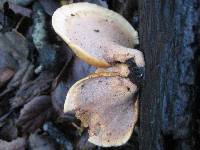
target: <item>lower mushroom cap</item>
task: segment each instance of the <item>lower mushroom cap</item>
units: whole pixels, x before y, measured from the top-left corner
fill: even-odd
[[[89,127],[89,141],[97,145],[105,147],[114,146],[118,146],[123,144],[127,142],[131,135],[136,122],[138,117],[138,103],[135,96],[137,89],[136,85],[134,84],[128,79],[112,74],[106,74],[101,75],[96,74],[85,78],[79,81],[74,85],[72,86],[67,95],[64,107],[64,112],[75,111],[77,119],[80,119],[85,127]]]
[[[105,147],[115,146],[119,146],[124,144],[127,142],[131,135],[138,118],[138,99],[137,101],[136,99],[132,101],[135,103],[127,103],[122,106],[117,107],[112,109],[111,113],[113,113],[111,118],[107,117],[104,117],[108,115],[109,111],[105,111],[102,115],[101,118],[95,117],[96,114],[92,117],[90,122],[93,124],[94,120],[97,122],[100,120],[104,120],[102,122],[107,125],[101,127],[101,124],[90,126],[90,130],[89,132],[90,136],[88,140],[89,141],[94,144]],[[98,134],[94,133],[98,132]]]

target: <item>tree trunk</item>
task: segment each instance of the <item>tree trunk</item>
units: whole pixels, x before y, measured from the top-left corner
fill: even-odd
[[[188,150],[196,148],[199,146],[198,140],[199,124],[199,115],[197,112],[200,102],[198,102],[199,94],[197,94],[197,90],[199,87],[199,80],[197,77],[200,71],[199,58],[200,54],[197,50],[200,44],[199,39],[200,30],[199,25],[200,25],[199,20],[200,15],[199,0],[140,0],[139,3],[140,25],[139,35],[140,39],[140,49],[144,51],[146,63],[145,82],[142,90],[140,110],[140,141],[139,146],[141,150]]]
[[[132,18],[134,14],[135,13],[136,13],[138,5],[138,0],[108,0],[108,2],[109,8],[119,13],[124,16],[124,17],[130,21]]]

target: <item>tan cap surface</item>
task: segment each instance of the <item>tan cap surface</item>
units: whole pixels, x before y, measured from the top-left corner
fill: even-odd
[[[94,74],[83,79],[74,84],[68,92],[64,106],[64,112],[75,111],[77,119],[80,119],[85,127],[89,127],[89,141],[94,144],[105,147],[114,146],[118,146],[123,144],[127,142],[131,135],[136,122],[138,117],[138,101],[136,101],[136,98],[134,99],[137,89],[136,85],[132,83],[129,79],[121,77],[111,73],[104,73],[100,74]]]

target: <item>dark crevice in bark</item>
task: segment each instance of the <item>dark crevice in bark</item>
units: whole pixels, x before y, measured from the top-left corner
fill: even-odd
[[[134,11],[137,11],[138,5],[138,0],[106,0],[108,1],[108,5],[109,9],[111,9],[119,13],[125,17],[125,18],[129,20],[134,16],[132,15],[136,12]]]
[[[176,143],[173,139],[173,135],[171,134],[167,135],[163,135],[163,139],[164,141],[163,146],[164,144],[164,150],[175,150],[175,148],[174,148],[176,144]]]
[[[195,87],[194,102],[192,106],[193,113],[192,128],[192,133],[193,137],[192,138],[194,141],[195,148],[199,148],[200,146],[200,141],[197,139],[200,139],[200,100],[199,102],[200,96],[200,61],[200,26],[200,2],[198,1],[195,5],[195,9],[197,10],[198,16],[198,21],[196,25],[194,26],[193,27],[193,31],[195,34],[194,42],[191,45],[191,46],[196,52],[195,51],[194,61],[195,75],[196,73],[195,80]]]

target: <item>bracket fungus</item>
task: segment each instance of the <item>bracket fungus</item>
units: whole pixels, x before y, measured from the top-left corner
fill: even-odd
[[[133,58],[135,62],[138,67],[144,67],[144,61],[142,52],[136,49],[131,48],[139,43],[138,38],[138,34],[130,24],[120,15],[112,11],[94,4],[86,3],[75,3],[73,4],[65,5],[55,11],[52,18],[52,24],[55,31],[71,48],[75,54],[87,63],[94,66],[99,67],[107,67],[116,62],[124,62],[128,59]]]
[[[144,68],[145,64],[143,55],[141,51],[131,48],[139,43],[138,38],[138,34],[130,24],[120,15],[112,11],[94,4],[86,3],[75,3],[73,4],[65,5],[55,11],[52,18],[52,24],[55,31],[71,48],[74,53],[85,62],[96,67],[98,67],[95,73],[91,74],[75,83],[70,89],[67,94],[64,106],[64,112],[69,112],[73,111],[78,119],[80,119],[84,127],[89,128],[89,141],[94,144],[105,147],[118,146],[127,142],[131,135],[138,117],[138,95],[137,95],[139,87],[133,80],[129,79],[129,74],[133,71],[126,62],[130,60],[135,64],[137,68]]]

